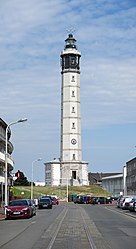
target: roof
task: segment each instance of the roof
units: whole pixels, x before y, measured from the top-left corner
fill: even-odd
[[[123,173],[114,173],[116,172],[109,173],[111,172],[107,173],[104,173],[100,172],[102,173],[96,172],[98,173],[93,173],[89,172],[88,174],[89,178],[92,178],[98,180],[96,181],[101,181],[103,177],[110,177],[110,176],[122,174]]]
[[[102,177],[102,180],[109,179],[123,178],[123,173],[119,174],[118,174],[105,177]]]

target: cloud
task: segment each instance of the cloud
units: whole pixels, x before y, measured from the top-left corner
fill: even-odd
[[[96,168],[105,167],[105,162],[101,165],[97,158],[90,157],[90,153],[89,149],[93,147],[91,139],[89,142],[90,133],[95,131],[100,132],[102,128],[106,138],[105,127],[109,127],[121,125],[126,126],[126,134],[128,130],[128,124],[136,124],[135,108],[136,104],[136,86],[135,82],[136,76],[135,68],[136,62],[136,51],[135,44],[136,32],[135,28],[136,16],[136,2],[127,0],[122,1],[88,0],[67,1],[63,0],[52,0],[48,1],[40,0],[26,0],[22,1],[14,0],[1,1],[0,16],[1,20],[0,25],[0,82],[1,96],[0,101],[1,117],[8,123],[22,117],[27,117],[29,121],[22,127],[18,126],[13,128],[14,134],[13,142],[21,148],[15,147],[15,160],[17,165],[21,164],[30,176],[29,169],[25,166],[31,163],[36,155],[46,151],[46,159],[50,160],[54,157],[59,157],[60,129],[60,99],[61,77],[60,54],[64,47],[65,40],[69,31],[73,32],[77,41],[77,45],[82,54],[81,61],[81,115],[83,136],[83,151],[84,157],[91,161],[95,161]],[[24,150],[24,156],[20,159],[21,154],[20,150]],[[97,143],[98,149],[100,141],[95,138]],[[106,156],[106,147],[104,143],[103,146]],[[93,155],[97,155],[96,150]]]

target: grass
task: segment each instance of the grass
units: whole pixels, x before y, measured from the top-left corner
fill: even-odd
[[[75,194],[76,195],[82,195],[99,196],[109,196],[112,194],[104,190],[99,186],[95,185],[90,185],[92,186],[70,186],[68,187],[68,191],[69,195]],[[33,189],[33,194],[34,198],[44,195],[56,195],[60,198],[65,198],[67,194],[67,187],[65,186],[58,186],[60,187],[52,186],[54,187],[48,186],[34,186]],[[31,189],[30,186],[14,186],[13,190],[13,194],[14,196],[26,198],[30,198],[31,193]]]

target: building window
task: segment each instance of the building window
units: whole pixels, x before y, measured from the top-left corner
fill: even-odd
[[[75,76],[72,76],[72,82],[75,82]]]

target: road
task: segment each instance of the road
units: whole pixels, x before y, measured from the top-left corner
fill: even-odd
[[[31,219],[15,220],[0,220],[0,249],[80,249],[78,248],[87,249],[136,249],[136,216],[134,213],[134,218],[125,214],[125,212],[118,212],[117,207],[83,204],[84,205],[68,204],[61,204],[57,206],[53,206],[53,210],[37,210],[37,215]]]

